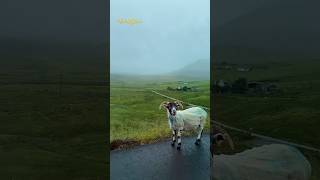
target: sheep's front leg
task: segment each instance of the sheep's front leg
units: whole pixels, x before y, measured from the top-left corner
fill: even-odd
[[[178,143],[177,150],[180,150],[181,148],[181,139],[182,131],[180,128],[177,133],[177,139]]]
[[[199,127],[198,135],[195,143],[196,145],[200,145],[200,143],[203,131],[203,127]]]
[[[171,145],[174,146],[176,141],[176,130],[172,130],[172,140]]]

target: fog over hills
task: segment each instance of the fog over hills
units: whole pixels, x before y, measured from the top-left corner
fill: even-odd
[[[144,80],[153,81],[161,81],[182,80],[210,80],[210,63],[209,59],[205,60],[198,60],[186,65],[175,71],[173,71],[169,73],[165,73],[149,75],[133,74],[120,74],[112,73],[110,77],[112,82],[113,81],[120,81],[137,80],[146,81]]]
[[[217,2],[215,7],[218,11],[215,12],[215,19],[219,25],[215,27],[215,38],[214,45],[217,49],[217,54],[218,59],[228,58],[230,59],[236,59],[250,58],[250,56],[263,57],[261,56],[292,57],[303,57],[316,58],[320,57],[319,45],[320,37],[320,23],[318,23],[320,16],[320,12],[318,9],[320,6],[320,1],[312,0],[307,1],[301,0],[262,1],[260,4],[255,1],[251,0],[251,5],[248,5],[235,13],[229,11],[233,5],[225,3],[221,0]],[[225,19],[228,13],[233,14],[233,18]]]
[[[10,59],[10,61],[23,58],[35,58],[40,59],[50,57],[53,59],[64,57],[66,59],[96,57],[100,58],[104,56],[107,33],[106,20],[106,2],[101,0],[96,1],[78,0],[67,0],[69,1],[59,0],[52,1],[46,0],[31,0],[27,1],[21,0],[4,0],[0,2],[0,20],[3,25],[0,32],[0,57],[4,59]]]
[[[101,32],[106,30],[106,1],[100,0],[93,1],[83,0],[57,0],[53,1],[49,0],[2,0],[0,3],[0,17],[1,23],[6,25],[1,27],[0,38],[7,37],[20,39],[27,39],[47,41],[78,42],[88,42],[101,43],[105,42],[105,37],[106,35]]]
[[[214,27],[218,27],[222,26],[235,19],[243,15],[247,14],[256,9],[271,1],[276,1],[274,0],[217,0],[212,2],[210,2],[214,4],[213,8],[214,22]]]
[[[53,1],[47,0],[2,0],[0,3],[0,20],[2,24],[0,32],[0,57],[2,63],[0,67],[1,72],[6,72],[25,77],[33,75],[35,76],[37,71],[44,71],[51,70],[55,73],[62,69],[67,72],[76,71],[86,72],[88,76],[93,73],[106,71],[105,65],[106,63],[106,53],[107,27],[106,6],[107,2],[103,0],[92,1],[82,0],[57,0]],[[28,76],[24,73],[29,72]],[[21,71],[25,72],[17,74]]]
[[[195,79],[209,80],[210,78],[210,61],[208,60],[199,60],[187,65],[180,69],[171,73],[170,74],[170,75],[178,77],[182,77],[186,78]]]

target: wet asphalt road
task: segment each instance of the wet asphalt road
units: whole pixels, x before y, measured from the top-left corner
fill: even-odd
[[[177,151],[176,146],[172,147],[170,144],[170,140],[153,144],[145,145],[126,150],[116,150],[111,152],[110,157],[111,160],[110,165],[110,176],[111,180],[184,180],[210,180],[210,153],[209,146],[210,140],[208,135],[204,135],[200,146],[196,146],[194,143],[196,137],[182,137],[182,147],[181,151]]]

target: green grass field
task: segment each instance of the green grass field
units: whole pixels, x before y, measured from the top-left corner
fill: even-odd
[[[169,128],[165,110],[159,110],[160,103],[168,99],[152,93],[151,90],[156,90],[159,92],[178,99],[191,103],[208,107],[210,106],[209,91],[209,81],[195,81],[189,82],[188,86],[195,86],[199,88],[199,92],[187,92],[171,91],[167,90],[168,86],[174,87],[178,86],[178,81],[168,81],[164,82],[155,80],[156,81],[130,81],[124,80],[122,81],[115,81],[111,82],[110,101],[110,111],[111,115],[110,120],[110,141],[114,142],[118,140],[129,141],[134,141],[139,144],[148,143],[166,138],[172,136]],[[209,117],[208,119],[206,128],[206,132],[209,132]]]
[[[320,148],[320,135],[319,131],[320,123],[320,68],[320,62],[313,60],[305,61],[284,61],[280,63],[261,62],[256,64],[250,64],[254,69],[249,72],[240,72],[232,70],[218,70],[216,74],[216,79],[223,79],[228,81],[232,81],[240,77],[243,77],[250,81],[255,81],[270,80],[281,89],[281,93],[270,95],[258,95],[230,94],[216,95],[214,101],[217,120],[233,126],[245,129],[252,129],[254,132],[281,139]],[[304,151],[305,155],[308,157],[312,164],[313,170],[313,179],[319,179],[320,175],[320,155],[308,151]],[[239,148],[238,150],[244,147],[245,138],[241,139],[237,134],[231,131]]]
[[[107,151],[108,139],[106,129],[107,122],[106,115],[108,85],[83,84],[82,80],[89,80],[94,81],[98,79],[103,79],[100,73],[87,73],[83,70],[82,73],[75,72],[80,68],[66,69],[62,81],[73,81],[73,84],[65,83],[59,84],[59,71],[50,66],[42,66],[36,62],[35,68],[31,62],[24,61],[14,65],[0,68],[2,73],[0,77],[0,91],[1,95],[0,102],[0,179],[25,180],[38,180],[42,179],[55,180],[59,179],[64,180],[89,180],[106,179],[108,166],[107,157]],[[51,69],[46,72],[46,68]]]

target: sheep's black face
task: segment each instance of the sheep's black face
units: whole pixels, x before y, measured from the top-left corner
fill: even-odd
[[[166,107],[168,110],[170,114],[170,115],[175,116],[177,111],[177,104],[175,103],[168,103],[166,106]]]

